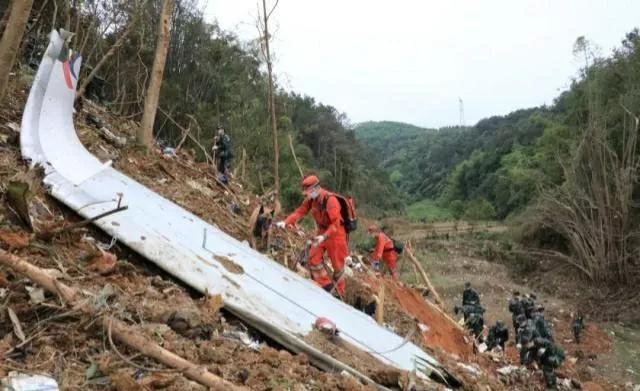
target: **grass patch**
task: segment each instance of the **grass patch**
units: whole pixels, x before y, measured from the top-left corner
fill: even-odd
[[[449,209],[438,206],[436,201],[427,199],[413,203],[406,208],[406,213],[409,220],[416,222],[452,221],[454,218],[452,213]]]
[[[447,263],[448,253],[442,250],[433,251],[429,250],[418,250],[415,254],[432,282],[437,289],[447,289],[456,285],[455,281],[447,276],[446,273],[442,273],[441,266]],[[400,279],[406,283],[423,285],[422,278],[416,275],[414,272],[409,259],[406,259],[402,262],[405,262],[400,274]],[[407,255],[402,256],[407,257]]]

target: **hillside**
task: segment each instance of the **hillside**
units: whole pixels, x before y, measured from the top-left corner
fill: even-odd
[[[640,201],[640,29],[631,30],[605,58],[584,36],[576,39],[572,53],[581,69],[551,104],[490,115],[472,126],[431,129],[394,121],[351,123],[346,112],[289,87],[307,85],[286,76],[291,47],[276,44],[286,33],[278,27],[278,16],[299,22],[303,16],[280,11],[291,4],[263,1],[257,36],[245,40],[223,28],[199,0],[101,1],[0,1],[0,129],[0,390],[21,376],[43,375],[63,390],[219,390],[304,391],[543,390],[557,374],[557,390],[640,390]],[[332,78],[328,62],[308,79],[344,95],[352,79]],[[323,189],[354,198],[337,202],[301,178],[315,173]],[[380,78],[374,68],[360,80],[371,89]],[[509,99],[488,88],[481,90],[488,102]],[[310,43],[336,49],[326,32]],[[504,323],[510,336],[498,347],[495,338]],[[423,108],[420,97],[402,109]],[[364,113],[336,98],[356,116]],[[293,222],[293,209],[307,216]],[[335,97],[306,86],[318,96]],[[370,100],[353,100],[371,109]],[[514,91],[529,99],[531,90]],[[341,75],[352,70],[340,62]],[[576,328],[583,319],[582,340]],[[362,18],[362,32],[371,19]]]
[[[0,330],[5,336],[0,345],[0,379],[13,370],[29,373],[36,371],[51,374],[63,389],[138,389],[199,390],[203,388],[184,374],[168,370],[111,335],[111,323],[122,322],[146,344],[159,345],[232,384],[258,390],[287,389],[292,385],[312,390],[368,390],[372,387],[340,372],[321,372],[306,354],[292,354],[225,310],[222,296],[200,295],[94,227],[79,223],[78,216],[49,196],[40,184],[41,174],[29,168],[20,158],[18,124],[31,78],[30,74],[18,73],[12,84],[12,98],[0,108],[0,114],[4,120],[0,128],[0,178],[6,198],[0,209],[0,287],[8,312],[2,310]],[[159,147],[144,152],[133,143],[137,123],[125,119],[88,100],[75,114],[74,125],[83,144],[102,161],[111,160],[115,168],[240,240],[250,239],[251,212],[262,201],[237,181],[225,187],[216,181],[210,166],[195,161],[189,152],[164,153]],[[496,375],[496,369],[510,365],[511,357],[492,358],[476,353],[472,339],[441,308],[424,298],[422,289],[380,276],[365,263],[356,262],[348,270],[346,303],[368,312],[372,304],[384,317],[384,325],[435,356],[458,381],[464,389],[479,390],[488,386],[496,390],[505,389],[505,382],[527,383],[536,375],[530,371],[518,377]],[[404,389],[409,382],[427,389],[441,389],[442,385],[427,379],[421,380],[382,364],[368,352],[361,351],[338,338],[312,333],[305,339],[314,347],[356,368],[380,385],[394,389]],[[47,292],[24,276],[24,270],[8,267],[14,259],[29,263],[92,300],[91,305],[80,310],[59,306],[56,292]],[[302,230],[297,232],[271,232],[271,245],[264,250],[273,260],[305,276],[307,272],[291,260],[297,258],[309,233]],[[29,189],[21,198],[14,198],[11,188],[20,185]],[[125,145],[116,145],[103,129],[125,141]],[[103,327],[90,313],[112,320]]]

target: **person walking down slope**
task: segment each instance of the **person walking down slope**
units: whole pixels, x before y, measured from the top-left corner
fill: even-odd
[[[522,303],[524,310],[525,315],[527,319],[532,319],[532,315],[535,309],[536,305],[537,296],[535,294],[531,293],[527,296],[526,293],[522,299]]]
[[[524,306],[522,300],[518,291],[514,291],[513,296],[508,303],[508,309],[512,316],[512,322],[515,334],[517,334],[518,326],[517,317],[520,315],[525,315]]]
[[[217,134],[214,140],[214,144],[212,149],[214,160],[219,177],[218,179],[222,182],[226,184],[228,181],[231,158],[232,158],[231,147],[231,141],[230,137],[222,126],[218,126]]]
[[[375,246],[370,256],[371,261],[374,268],[379,269],[380,261],[382,259],[393,278],[397,280],[396,266],[398,255],[394,241],[388,237],[385,233],[374,224],[368,228],[369,235],[375,238]]]
[[[579,314],[577,314],[572,322],[572,329],[574,337],[574,340],[576,344],[580,344],[581,338],[581,334],[584,328],[584,319],[583,315]]]
[[[302,182],[302,193],[305,198],[302,204],[284,220],[275,224],[279,228],[291,227],[310,211],[317,225],[317,231],[310,249],[308,263],[312,279],[321,287],[330,293],[334,290],[342,297],[345,293],[345,282],[343,278],[345,259],[349,254],[347,233],[343,224],[340,202],[335,195],[321,187],[317,176],[311,175],[304,178]],[[323,256],[326,251],[333,267],[333,275],[331,278],[323,262]]]
[[[464,289],[463,293],[462,304],[463,306],[468,305],[479,305],[480,303],[480,298],[477,292],[471,287],[471,283],[469,282],[465,282],[464,285]]]
[[[550,340],[552,342],[554,342],[553,331],[552,333],[551,325],[545,320],[544,313],[544,308],[542,305],[538,305],[532,314],[532,320],[535,328],[540,337]]]
[[[565,359],[565,354],[563,349],[549,340],[544,339],[540,351],[539,360],[547,389],[556,389],[556,385],[557,383],[555,371],[561,365]]]

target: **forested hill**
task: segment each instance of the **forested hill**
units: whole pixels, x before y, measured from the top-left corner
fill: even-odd
[[[533,183],[523,184],[519,175],[527,175],[519,166],[523,155],[532,151],[545,128],[553,120],[553,109],[542,107],[515,111],[505,116],[494,116],[480,121],[473,127],[447,127],[436,130],[420,128],[412,125],[393,122],[366,122],[356,126],[356,138],[375,151],[379,167],[387,171],[393,184],[415,199],[439,199],[462,214],[466,208],[477,208],[479,203],[483,204],[487,202],[492,205],[486,217],[504,217],[528,203],[533,191]]]
[[[480,121],[472,127],[458,128],[425,129],[396,122],[367,122],[355,126],[356,138],[374,151],[378,167],[385,170],[394,185],[415,200],[437,200],[439,205],[451,211],[453,216],[474,219],[501,219],[521,212],[542,194],[550,196],[578,185],[567,183],[573,180],[580,180],[579,186],[594,180],[580,177],[583,173],[574,172],[588,142],[596,139],[588,132],[595,128],[604,134],[604,145],[615,154],[608,163],[628,157],[628,151],[619,149],[631,123],[625,114],[636,115],[640,110],[637,92],[640,82],[637,76],[640,65],[640,36],[635,29],[624,38],[620,47],[609,58],[598,58],[593,55],[588,41],[583,38],[577,40],[574,52],[583,57],[588,66],[582,69],[580,75],[572,81],[569,89],[558,96],[550,106],[518,110],[503,116],[493,116]],[[589,171],[603,163],[588,163]],[[603,151],[591,151],[587,157],[597,156]]]
[[[367,122],[356,125],[355,130],[356,138],[374,151],[377,165],[388,172],[391,180],[396,187],[415,198],[435,198],[442,192],[447,178],[453,167],[469,154],[464,151],[459,151],[458,147],[464,144],[459,142],[458,138],[465,135],[464,129],[458,128],[450,128],[439,130],[422,128],[405,123],[382,121],[384,122]]]

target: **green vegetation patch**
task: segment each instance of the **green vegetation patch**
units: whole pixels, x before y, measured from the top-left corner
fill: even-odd
[[[406,210],[407,217],[412,221],[419,222],[449,221],[454,220],[454,215],[449,209],[439,206],[435,200],[426,199],[414,203],[408,206]]]

